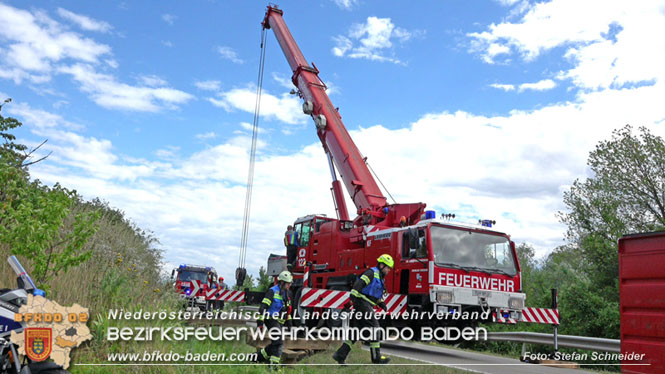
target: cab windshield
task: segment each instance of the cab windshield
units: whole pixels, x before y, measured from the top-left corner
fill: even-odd
[[[202,281],[206,281],[206,276],[207,274],[203,272],[187,271],[183,271],[178,274],[178,280],[181,281],[190,281],[195,280]]]
[[[512,276],[517,275],[515,263],[508,238],[504,237],[437,226],[431,226],[431,244],[435,264],[444,267],[449,267],[491,273],[501,273]]]

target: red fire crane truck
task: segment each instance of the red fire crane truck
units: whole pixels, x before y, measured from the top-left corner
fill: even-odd
[[[319,71],[315,65],[308,64],[286,25],[283,16],[283,11],[272,5],[267,8],[262,24],[265,29],[272,29],[293,73],[292,80],[303,103],[303,112],[311,116],[328,161],[332,179],[332,194],[338,219],[319,215],[309,215],[297,219],[294,226],[299,238],[297,263],[293,269],[295,279],[293,288],[296,302],[302,302],[302,290],[314,289],[348,291],[355,277],[368,267],[375,266],[377,258],[386,252],[395,259],[395,267],[386,279],[387,293],[406,296],[406,308],[411,311],[444,313],[492,311],[505,318],[520,320],[525,303],[525,295],[522,291],[520,268],[514,243],[508,235],[483,225],[468,225],[437,219],[435,212],[427,211],[425,203],[389,204],[375,181],[363,157],[352,140],[337,110],[326,94],[326,86],[319,77]],[[342,189],[342,182],[357,209],[357,217],[351,219],[347,210]],[[335,176],[338,171],[341,181]]]

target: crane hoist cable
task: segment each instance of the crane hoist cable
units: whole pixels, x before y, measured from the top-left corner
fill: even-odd
[[[381,180],[375,172],[369,163],[365,159],[365,162],[371,172],[377,180],[384,190],[395,204],[396,204],[396,202],[392,195],[390,193]]]
[[[246,275],[246,271],[245,267],[250,216],[254,173],[257,141],[259,125],[261,97],[265,63],[266,29],[262,27],[261,42],[261,48],[257,83],[255,108],[253,122],[249,166],[244,211],[243,223],[241,241],[238,267],[236,271],[236,285],[240,287],[244,282]]]

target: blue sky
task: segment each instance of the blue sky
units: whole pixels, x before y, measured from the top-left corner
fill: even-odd
[[[317,2],[281,1],[284,17],[306,58],[315,63],[358,146],[398,202],[424,202],[439,211],[455,212],[465,221],[491,217],[518,242],[534,244],[541,256],[562,243],[565,228],[557,222],[556,212],[564,209],[561,195],[575,179],[587,176],[586,157],[598,141],[609,138],[611,131],[628,123],[647,126],[662,136],[664,119],[665,3],[661,1],[624,2],[555,0],[538,3],[524,0],[403,2],[397,1],[326,0]],[[25,122],[18,134],[22,142],[35,145],[48,138],[44,151],[54,154],[31,169],[33,176],[49,184],[59,182],[88,198],[101,197],[160,238],[167,263],[209,262],[230,279],[237,261],[254,97],[264,3],[235,1],[166,2],[0,1],[0,77],[0,96],[14,99],[2,112]],[[299,99],[289,94],[291,72],[273,36],[269,31],[253,214],[250,229],[248,268],[255,272],[269,252],[280,252],[283,228],[301,214],[334,212],[330,196],[327,164],[310,119],[301,113]]]

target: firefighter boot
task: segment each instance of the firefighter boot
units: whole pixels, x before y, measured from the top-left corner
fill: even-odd
[[[269,360],[269,356],[264,347],[261,349],[257,350],[257,360],[255,360],[259,363],[267,363]]]
[[[345,361],[351,349],[352,342],[347,340],[343,342],[343,343],[337,351],[333,354],[332,358],[341,365],[346,365]]]
[[[274,373],[280,373],[282,372],[280,364],[280,357],[274,356],[269,356],[270,367],[270,371]]]
[[[391,359],[380,354],[380,344],[377,342],[374,342],[370,343],[370,351],[371,355],[372,363],[377,364],[387,364],[389,363]]]

